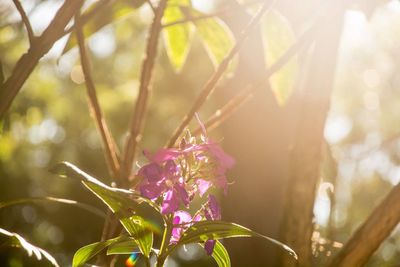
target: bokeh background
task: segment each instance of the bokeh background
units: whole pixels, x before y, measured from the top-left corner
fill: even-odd
[[[315,205],[316,239],[320,237],[344,243],[375,206],[400,179],[400,7],[400,1],[393,0],[359,5],[346,11],[331,105],[324,133],[327,145],[321,175],[321,181]],[[65,160],[75,163],[83,169],[106,182],[110,182],[101,146],[101,141],[88,111],[84,82],[76,47],[61,55],[68,36],[58,42],[40,62],[17,97],[1,126],[0,143],[0,201],[31,197],[51,196],[79,200],[104,210],[104,206],[79,184],[50,174],[47,170],[56,163]],[[213,138],[220,141],[226,150],[236,158],[236,165],[230,176],[232,182],[230,193],[223,201],[223,217],[253,228],[266,235],[278,237],[285,189],[287,183],[288,149],[296,133],[293,129],[296,98],[290,98],[286,106],[279,106],[271,92],[262,90],[221,127],[210,133]],[[110,127],[121,148],[137,93],[147,31],[152,17],[150,6],[132,1],[126,16],[103,28],[91,37],[88,42],[100,103]],[[215,69],[198,36],[194,35],[188,57],[181,71],[176,73],[169,62],[164,45],[160,44],[151,99],[141,148],[155,150],[163,145],[190,106],[199,89]],[[0,227],[19,233],[33,243],[48,250],[64,266],[70,266],[73,253],[80,247],[99,240],[104,219],[75,207],[52,203],[33,205],[20,205],[0,209]],[[265,68],[260,41],[260,32],[255,32],[245,45],[237,60],[237,71],[230,74],[217,93],[200,112],[200,118],[206,118],[257,73],[261,75]],[[29,43],[23,26],[11,0],[2,0],[0,4],[0,59],[5,77],[9,75],[19,57],[27,50]],[[276,255],[273,247],[254,240],[241,239],[227,242],[235,266],[242,266],[251,257],[254,264],[246,266],[274,266]],[[43,31],[62,2],[57,0],[21,0],[36,33]],[[398,227],[370,260],[367,266],[400,266],[400,233]],[[305,27],[302,22],[317,1],[308,1],[304,4],[279,1],[278,10],[286,16],[296,35]],[[168,262],[168,266],[215,266],[213,260],[194,247],[188,247],[186,251],[182,249]],[[43,266],[13,248],[0,251],[0,265],[13,267],[28,266]],[[249,8],[221,15],[235,36],[253,11]],[[193,5],[206,14],[224,7],[230,0],[194,0]],[[335,250],[321,246],[316,249],[317,261],[324,262]],[[271,265],[257,264],[258,255]]]

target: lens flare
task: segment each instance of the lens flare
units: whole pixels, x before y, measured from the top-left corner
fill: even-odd
[[[127,267],[134,267],[138,259],[139,253],[132,253],[128,259],[126,261],[126,263],[125,261]]]

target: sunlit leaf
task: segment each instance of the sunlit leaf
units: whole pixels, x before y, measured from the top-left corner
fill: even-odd
[[[123,240],[125,241],[116,242],[110,245],[107,250],[107,255],[115,255],[126,254],[130,254],[134,252],[139,252],[137,243],[133,240]]]
[[[52,202],[65,204],[75,206],[88,211],[94,214],[103,218],[105,218],[105,213],[97,208],[87,204],[79,202],[75,200],[59,198],[51,197],[37,197],[35,198],[26,198],[13,200],[5,202],[0,202],[0,209],[11,206],[16,205],[30,204],[37,203],[43,203]]]
[[[231,265],[230,258],[228,253],[226,249],[222,243],[218,241],[217,240],[213,251],[212,256],[216,262],[219,267],[230,267]],[[203,245],[202,245],[203,247],[205,246]]]
[[[297,259],[296,253],[290,248],[286,245],[276,240],[266,236],[260,234],[238,224],[220,221],[202,221],[196,223],[186,230],[183,234],[178,243],[170,248],[169,253],[173,250],[178,246],[190,243],[195,243],[204,242],[210,239],[216,239],[238,237],[257,237],[265,239],[282,248],[292,256]]]
[[[136,193],[134,191],[110,187],[84,172],[74,165],[67,162],[62,162],[54,167],[51,171],[61,175],[78,178],[91,191],[99,198],[115,213],[126,230],[136,241],[142,253],[147,257],[149,256],[153,242],[153,232],[146,221],[141,217],[136,215],[132,216],[133,211],[140,213],[141,208],[139,202],[146,202],[152,205],[151,202],[141,197]]]
[[[181,70],[186,60],[190,47],[192,37],[193,29],[193,25],[189,23],[182,23],[171,26],[165,27],[163,31],[163,37],[168,57],[173,67],[177,72]],[[163,21],[162,19],[164,25],[175,22],[181,20],[185,18],[185,16],[181,9],[181,7],[176,4],[190,5],[190,1],[186,0],[176,0],[174,1],[169,1],[168,6],[164,12]]]
[[[222,61],[232,48],[234,44],[234,39],[232,34],[229,29],[222,20],[214,17],[209,17],[211,18],[201,19],[194,22],[198,33],[214,65],[217,66]],[[192,12],[196,15],[193,16],[200,16],[203,14],[199,12]]]
[[[82,15],[82,19],[84,23],[87,17],[88,18],[86,23],[85,23],[84,30],[85,37],[89,37],[107,25],[123,18],[133,12],[136,8],[141,6],[145,1],[143,0],[120,0],[116,1],[110,0],[100,0],[102,1],[97,1],[90,6],[85,11]],[[71,34],[63,50],[62,54],[65,54],[67,52],[77,44],[77,42],[75,34]],[[92,17],[91,13],[95,14]]]
[[[57,267],[59,266],[55,259],[49,253],[42,249],[33,245],[28,242],[22,237],[16,233],[13,233],[8,231],[1,228],[0,229],[0,236],[1,236],[0,240],[2,244],[2,246],[19,247],[24,249],[28,254],[30,256],[34,255],[38,260],[42,260],[43,258],[50,262],[52,265]],[[2,239],[5,238],[5,240]]]
[[[74,178],[79,180],[90,190],[108,206],[114,213],[119,213],[121,209],[138,208],[138,203],[145,202],[151,205],[151,202],[146,199],[141,197],[140,195],[133,191],[129,190],[111,187],[103,183],[102,182],[86,173],[71,163],[67,162],[63,162],[54,166],[50,171],[64,177]]]
[[[291,27],[286,18],[276,11],[270,11],[263,16],[262,23],[262,33],[264,46],[264,50],[267,66],[271,66],[273,64],[284,54],[286,50],[294,44],[296,39]],[[298,69],[298,64],[297,57],[293,57],[277,72],[271,76],[270,81],[272,89],[276,97],[277,101],[280,105],[284,105],[286,103],[292,92]]]
[[[138,216],[131,216],[129,217],[121,218],[120,220],[122,224],[126,230],[136,241],[143,255],[147,257],[149,257],[153,243],[153,232],[147,227],[146,222],[142,217]]]
[[[85,246],[81,248],[74,254],[72,267],[78,267],[82,266],[91,259],[110,245],[120,240],[121,240],[121,236],[116,238],[107,240],[106,241],[98,242]]]

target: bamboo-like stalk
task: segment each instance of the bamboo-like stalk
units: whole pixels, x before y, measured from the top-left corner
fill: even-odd
[[[159,37],[162,28],[161,25],[161,20],[166,6],[167,0],[160,0],[160,1],[156,9],[153,21],[149,30],[149,35],[147,40],[146,55],[144,61],[143,59],[139,90],[139,94],[135,104],[135,109],[130,123],[130,127],[127,139],[125,144],[121,169],[121,175],[122,179],[128,179],[135,156],[137,145],[140,139],[149,96],[151,79],[155,61],[157,54],[157,49]]]
[[[85,38],[82,29],[80,14],[78,12],[75,16],[75,21],[76,27],[75,27],[79,50],[81,62],[82,70],[84,75],[87,92],[89,108],[90,108],[90,112],[94,119],[98,130],[100,134],[103,143],[104,153],[111,175],[114,179],[114,180],[118,179],[119,167],[119,152],[114,140],[103,115],[98,101],[95,85],[92,77],[91,70],[90,61],[85,44]]]
[[[46,54],[56,41],[64,35],[64,29],[75,13],[81,6],[84,0],[66,0],[57,12],[49,25],[40,36],[35,38],[34,41],[26,53],[21,56],[13,70],[10,76],[3,85],[0,92],[0,120],[2,119],[9,108],[12,102],[20,90],[22,86],[34,69],[40,59]]]
[[[19,0],[13,0],[13,2],[16,8],[20,14],[21,18],[22,21],[27,31],[29,41],[30,45],[32,45],[35,37],[34,34],[31,24],[28,17]]]
[[[194,116],[195,114],[204,103],[213,91],[235,55],[240,49],[242,45],[247,38],[253,28],[257,25],[261,18],[264,13],[273,5],[274,1],[266,1],[255,16],[251,20],[247,25],[239,37],[237,42],[227,55],[222,61],[219,65],[216,70],[205,84],[200,91],[200,93],[178,127],[177,127],[169,141],[167,143],[166,147],[171,147],[175,145],[175,143],[184,130],[188,125]]]
[[[366,264],[371,255],[376,251],[381,244],[390,234],[400,221],[400,183],[395,186],[385,198],[372,212],[364,222],[356,231],[349,240],[333,259],[329,266],[330,267],[348,267],[346,266],[359,267]]]

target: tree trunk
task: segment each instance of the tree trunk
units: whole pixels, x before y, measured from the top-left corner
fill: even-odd
[[[313,210],[316,188],[319,178],[319,169],[324,126],[330,103],[330,97],[333,87],[339,45],[343,22],[344,8],[329,11],[329,16],[324,18],[316,35],[315,44],[309,63],[309,68],[301,88],[301,91],[296,101],[300,108],[299,112],[300,116],[297,123],[296,136],[290,156],[289,175],[289,182],[286,194],[287,196],[284,211],[284,218],[281,230],[282,241],[295,250],[299,257],[298,266],[303,267],[308,267],[312,265],[311,237],[313,230]],[[284,255],[282,259],[282,266],[295,266],[296,264],[291,258]]]

